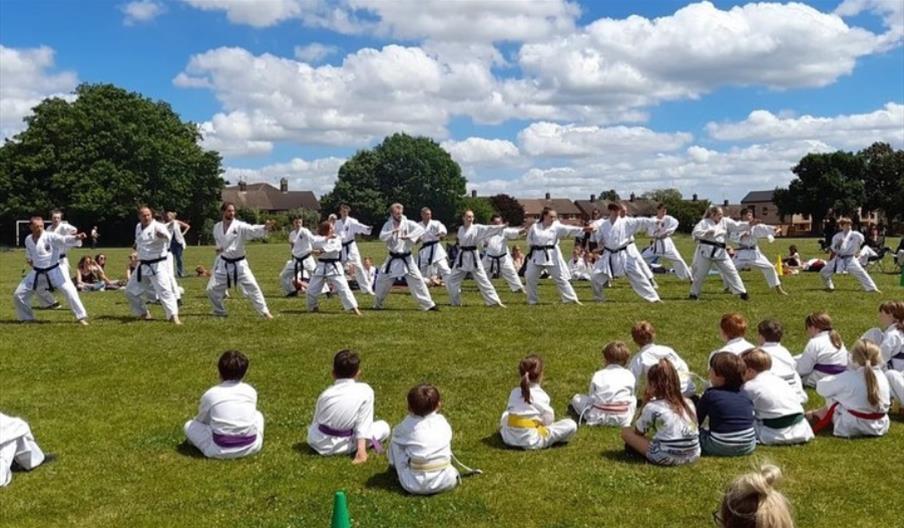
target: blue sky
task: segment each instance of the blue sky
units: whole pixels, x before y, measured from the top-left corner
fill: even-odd
[[[861,148],[878,139],[904,147],[904,3],[900,0],[813,1],[808,6],[717,1],[704,4],[673,0],[585,2],[511,0],[507,2],[379,0],[259,0],[255,5],[237,0],[141,0],[137,2],[6,0],[0,3],[2,133],[15,134],[28,107],[46,96],[69,93],[77,82],[109,82],[170,103],[183,118],[204,124],[205,146],[223,152],[227,179],[271,180],[288,177],[293,186],[327,192],[343,159],[395,130],[430,135],[442,143],[462,165],[472,187],[482,193],[505,192],[535,196],[545,192],[575,198],[613,187],[625,193],[670,186],[718,199],[738,199],[752,188],[773,188],[790,180],[789,166],[805,152]]]

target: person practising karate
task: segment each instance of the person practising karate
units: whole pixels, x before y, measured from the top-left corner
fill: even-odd
[[[370,277],[364,268],[356,241],[356,235],[371,235],[372,227],[361,223],[356,219],[349,216],[350,206],[342,203],[339,210],[340,216],[335,222],[335,231],[342,241],[342,264],[351,264],[354,268],[354,275],[362,292],[370,295],[374,295],[373,285],[371,284]]]
[[[76,235],[78,231],[75,227],[64,221],[62,211],[56,209],[51,212],[51,225],[47,230],[53,233],[64,236],[71,235]],[[40,309],[54,309],[60,306],[53,294],[48,288],[41,287],[35,293],[38,300]],[[60,268],[64,276],[68,278],[73,277],[70,273],[70,265],[66,253],[60,253]],[[82,244],[80,240],[76,247],[81,247]]]
[[[489,236],[484,240],[485,252],[483,258],[483,265],[489,278],[493,278],[496,273],[505,280],[512,292],[526,292],[516,269],[506,241],[517,239],[525,230],[520,227],[507,227],[500,233]],[[493,226],[503,225],[503,218],[498,214],[494,214],[490,221]]]
[[[556,285],[563,303],[581,304],[570,282],[570,272],[559,247],[559,240],[563,237],[575,237],[581,233],[593,231],[592,227],[569,226],[559,223],[557,219],[557,212],[549,207],[545,207],[541,213],[540,219],[531,226],[527,235],[527,242],[530,248],[527,258],[527,267],[525,273],[529,305],[534,305],[538,303],[538,290],[540,275],[545,269]]]
[[[31,235],[25,239],[26,257],[32,269],[23,279],[12,295],[18,320],[25,322],[35,321],[31,300],[41,283],[51,292],[56,288],[60,290],[79,324],[87,325],[87,313],[70,278],[63,273],[60,255],[70,248],[79,246],[86,236],[83,232],[72,235],[61,235],[44,230],[44,219],[40,216],[35,216],[30,219]]]
[[[751,225],[748,229],[738,233],[738,244],[734,258],[734,264],[737,269],[755,268],[761,270],[769,286],[781,295],[788,295],[782,287],[776,268],[760,250],[758,246],[758,240],[765,238],[771,243],[776,233],[780,232],[780,228],[763,224]],[[754,219],[752,209],[746,208],[741,211],[741,219],[749,223]]]
[[[259,225],[251,225],[235,218],[236,209],[234,203],[226,202],[220,207],[223,214],[222,221],[217,223],[213,228],[217,257],[207,288],[207,293],[213,308],[214,315],[227,316],[224,300],[227,289],[236,284],[240,286],[243,293],[251,302],[257,312],[266,319],[273,319],[261,290],[247,262],[245,246],[249,240],[265,238],[274,225],[272,221]]]
[[[718,268],[726,284],[732,293],[739,295],[741,299],[745,300],[749,298],[745,287],[733,263],[726,250],[726,242],[729,234],[743,232],[756,223],[738,222],[724,216],[723,208],[716,206],[711,206],[707,211],[704,217],[694,228],[692,234],[697,243],[694,259],[692,263],[692,272],[693,280],[689,296],[693,300],[698,299],[704,282],[710,269],[714,265]]]
[[[671,237],[676,231],[679,226],[679,220],[667,214],[667,209],[664,203],[657,204],[656,225],[646,231],[654,242],[649,250],[643,253],[648,262],[656,258],[665,259],[671,262],[676,276],[682,281],[691,281],[691,271],[678,251]]]
[[[445,281],[451,272],[446,251],[442,244],[442,240],[447,234],[447,227],[439,221],[432,219],[432,212],[427,206],[421,209],[422,226],[424,230],[421,240],[422,244],[418,252],[418,264],[421,274],[427,281],[435,284],[434,277],[438,276],[440,281]]]
[[[396,278],[405,277],[410,293],[424,311],[438,311],[438,307],[434,303],[422,276],[412,255],[412,248],[424,232],[421,225],[406,218],[403,214],[404,208],[400,203],[395,203],[390,206],[390,217],[384,225],[378,238],[386,244],[389,254],[379,272],[374,290],[375,297],[373,308],[377,310],[382,309],[386,297],[390,291]]]
[[[340,300],[345,311],[351,311],[357,315],[361,315],[357,302],[347,282],[341,260],[342,243],[336,235],[334,225],[328,221],[324,221],[319,225],[318,236],[313,237],[311,242],[313,254],[319,255],[315,270],[312,275],[306,295],[308,311],[313,312],[319,311],[318,297],[323,289],[329,285],[333,288]]]
[[[133,314],[143,319],[148,320],[153,319],[144,301],[158,300],[164,309],[166,318],[177,325],[181,325],[178,313],[177,294],[174,289],[175,283],[171,275],[172,267],[168,259],[171,234],[164,224],[155,220],[151,208],[143,206],[138,209],[139,222],[135,230],[135,245],[138,255],[139,263],[129,279],[125,292]]]
[[[881,293],[873,280],[861,264],[859,260],[861,249],[864,243],[864,236],[859,232],[852,230],[852,222],[850,218],[844,217],[838,220],[838,226],[842,229],[833,236],[830,247],[831,257],[820,272],[821,277],[827,291],[834,291],[833,274],[846,272],[857,280],[866,292]]]
[[[288,235],[291,252],[291,257],[286,263],[280,275],[280,281],[284,294],[288,297],[297,296],[301,287],[301,283],[306,274],[309,280],[317,266],[312,254],[312,245],[313,233],[303,226],[303,221],[300,217],[293,220],[293,229]]]
[[[468,209],[462,216],[462,224],[458,230],[457,235],[459,250],[451,272],[448,277],[447,284],[451,306],[461,306],[461,285],[468,272],[472,274],[487,306],[494,306],[505,307],[485,271],[478,252],[479,247],[484,240],[490,236],[502,235],[507,226],[503,224],[490,226],[474,223],[474,212]]]
[[[600,224],[592,237],[598,244],[600,255],[591,274],[591,285],[595,301],[605,301],[603,289],[606,283],[618,276],[626,276],[637,294],[649,302],[660,302],[660,298],[644,269],[642,256],[637,252],[628,251],[634,240],[634,233],[640,230],[648,230],[656,226],[656,220],[649,218],[633,218],[621,216],[621,206],[613,201],[607,208],[609,215],[608,219]]]

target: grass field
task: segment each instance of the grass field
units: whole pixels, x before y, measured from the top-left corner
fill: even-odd
[[[384,312],[366,311],[362,319],[343,314],[336,298],[323,302],[319,315],[304,312],[304,298],[282,299],[276,277],[288,255],[285,244],[260,244],[249,248],[249,260],[277,319],[267,322],[256,318],[249,303],[234,293],[228,319],[210,317],[203,279],[185,278],[184,327],[132,320],[123,292],[95,292],[81,295],[93,323],[86,329],[73,324],[70,311],[37,312],[44,325],[16,325],[10,297],[25,267],[21,250],[0,255],[0,411],[26,418],[43,448],[60,456],[55,462],[30,473],[16,473],[10,487],[0,491],[0,527],[328,526],[334,490],[346,490],[355,527],[436,527],[708,526],[726,483],[762,459],[776,462],[786,471],[785,493],[793,500],[798,526],[898,527],[903,515],[904,417],[895,415],[889,435],[880,439],[844,440],[822,435],[807,447],[759,448],[753,457],[738,459],[705,458],[688,467],[659,468],[626,458],[616,429],[582,427],[571,444],[537,453],[505,449],[495,430],[509,392],[517,383],[517,361],[531,351],[546,358],[546,388],[562,417],[572,394],[586,390],[591,373],[599,367],[601,345],[612,339],[630,340],[630,324],[642,318],[655,322],[661,343],[675,347],[696,372],[705,374],[705,357],[718,345],[717,320],[723,312],[738,310],[754,324],[765,317],[778,317],[786,324],[786,346],[798,354],[806,342],[802,320],[809,311],[827,309],[848,345],[875,324],[879,301],[903,298],[898,276],[873,274],[884,294],[865,295],[850,277],[838,277],[835,294],[824,293],[816,273],[785,278],[789,298],[768,291],[760,272],[742,272],[752,298],[746,303],[722,292],[719,280],[710,278],[700,302],[686,301],[688,286],[670,275],[659,279],[664,304],[652,306],[640,300],[622,279],[608,293],[609,303],[593,305],[587,282],[576,287],[585,306],[560,306],[552,284],[542,285],[540,306],[531,307],[498,283],[507,310],[484,308],[472,283],[468,281],[462,308],[420,313],[406,292],[392,295]],[[376,416],[396,425],[405,415],[405,394],[413,384],[428,380],[441,388],[445,414],[455,430],[453,449],[463,462],[486,471],[450,493],[428,498],[405,496],[383,457],[375,456],[364,466],[352,466],[349,458],[318,458],[303,443],[317,395],[328,385],[332,353],[347,346],[363,355],[363,378],[376,390]],[[207,461],[183,446],[182,424],[194,415],[201,393],[216,382],[215,359],[226,348],[239,348],[252,358],[247,381],[257,388],[266,426],[264,450],[255,457],[236,461]],[[780,240],[766,249],[772,260],[796,242],[805,256],[817,255],[814,240]],[[188,248],[185,268],[212,262],[213,248]],[[109,270],[124,270],[127,250],[111,248]],[[382,261],[383,249],[370,242],[361,251]],[[440,306],[448,302],[445,290],[432,290]],[[691,256],[689,239],[678,244],[684,255]],[[86,249],[70,252],[73,265]],[[811,393],[810,409],[822,400]]]

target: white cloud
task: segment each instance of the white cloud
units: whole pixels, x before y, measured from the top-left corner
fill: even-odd
[[[831,144],[837,148],[860,149],[876,141],[888,142],[900,148],[904,145],[904,105],[890,102],[881,109],[865,114],[840,115],[833,117],[816,117],[808,115],[783,118],[765,110],[754,110],[744,121],[738,122],[719,123],[711,122],[706,125],[707,132],[715,139],[730,141],[813,140]]]
[[[151,21],[166,11],[165,5],[151,0],[140,0],[133,1],[121,6],[120,10],[124,13],[123,24],[130,26]]]
[[[890,49],[900,45],[904,40],[904,1],[900,0],[845,0],[836,8],[835,13],[844,17],[854,16],[866,11],[877,14],[883,18],[884,25],[889,30],[881,37],[883,49]]]
[[[182,0],[186,3],[196,8],[209,11],[225,11],[229,21],[238,24],[244,24],[259,28],[271,26],[291,18],[300,17],[304,1],[298,0],[266,0],[262,1],[244,0]]]
[[[41,102],[44,98],[58,96],[71,100],[75,97],[70,93],[78,84],[76,73],[67,71],[56,73],[51,72],[54,68],[54,50],[48,47],[30,48],[11,48],[0,45],[0,121],[0,138],[7,138],[24,129],[23,118],[32,113],[32,108]]]
[[[518,141],[527,154],[534,156],[569,157],[610,156],[633,156],[679,149],[694,139],[691,134],[682,132],[672,133],[658,133],[643,127],[616,126],[612,127],[580,126],[573,124],[564,125],[548,122],[534,122],[524,129],[518,134]]]
[[[477,137],[470,137],[461,141],[445,141],[440,145],[461,165],[503,165],[513,163],[518,161],[520,154],[518,147],[508,140],[496,139],[489,139]]]
[[[296,46],[294,49],[294,54],[295,58],[303,62],[312,63],[319,63],[324,59],[339,52],[339,47],[315,42],[304,46]]]
[[[284,177],[288,180],[290,190],[310,190],[319,196],[331,191],[337,178],[338,170],[346,160],[341,158],[329,157],[309,161],[299,158],[295,158],[288,162],[269,165],[256,169],[225,167],[224,178],[234,184],[240,180],[251,182],[268,182],[278,186],[280,179]]]

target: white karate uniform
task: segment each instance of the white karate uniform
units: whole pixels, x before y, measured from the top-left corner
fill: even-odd
[[[521,292],[525,290],[515,267],[508,248],[507,241],[516,239],[520,236],[521,228],[506,228],[502,233],[490,236],[485,239],[485,252],[482,265],[491,279],[496,272],[505,280],[512,292]]]
[[[573,257],[569,262],[569,270],[573,281],[579,281],[590,280],[590,274],[591,268],[583,257]]]
[[[887,414],[890,407],[890,390],[888,381],[880,368],[873,368],[873,373],[876,379],[880,404],[874,407],[869,403],[864,368],[860,366],[837,375],[825,377],[818,382],[816,389],[818,394],[824,397],[829,408],[837,402],[832,419],[834,427],[834,435],[839,437],[882,436],[888,432],[890,420]],[[879,419],[871,419],[854,416],[849,410],[866,414],[874,413],[885,415]]]
[[[802,354],[795,357],[797,365],[797,371],[806,387],[816,387],[818,381],[829,375],[814,369],[816,364],[827,365],[836,365],[846,367],[849,363],[849,357],[847,349],[843,344],[840,348],[836,348],[831,342],[830,331],[823,331],[809,340]]]
[[[665,215],[660,219],[656,217],[651,218],[656,224],[647,227],[647,233],[653,240],[653,244],[650,248],[649,252],[645,251],[646,259],[652,260],[653,258],[666,259],[670,261],[677,277],[682,280],[691,280],[691,272],[683,258],[678,251],[671,237],[676,231],[679,226],[678,220],[669,215]]]
[[[655,221],[648,218],[638,218],[620,217],[613,221],[608,219],[600,223],[596,231],[590,237],[597,242],[602,251],[591,273],[591,285],[595,300],[603,301],[605,297],[603,292],[605,284],[615,277],[626,276],[635,292],[641,297],[649,302],[658,302],[660,298],[649,278],[643,259],[633,242],[634,232],[655,227]]]
[[[724,248],[728,237],[731,233],[745,231],[750,225],[746,222],[736,222],[724,216],[718,223],[708,218],[703,219],[693,228],[693,236],[697,243],[692,266],[693,283],[691,289],[691,295],[699,296],[704,282],[712,265],[716,266],[720,272],[726,284],[734,294],[746,294],[746,289],[732,261]],[[722,246],[710,245],[701,241],[719,244]]]
[[[863,267],[857,258],[864,241],[863,235],[859,232],[851,230],[847,234],[843,231],[836,233],[832,239],[831,246],[833,256],[820,271],[820,275],[826,287],[830,290],[834,290],[833,274],[846,272],[858,280],[865,291],[869,292],[877,291],[877,287],[870,275]]]
[[[308,311],[314,311],[318,306],[318,297],[326,284],[331,285],[340,299],[343,307],[346,311],[356,309],[359,305],[347,281],[341,261],[342,243],[338,237],[330,238],[317,236],[312,239],[312,250],[319,250],[323,252],[318,258],[315,270],[310,281],[306,294]]]
[[[52,292],[44,286],[39,285],[39,287],[35,293],[42,308],[48,308],[55,304],[56,300]],[[64,221],[56,226],[51,226],[45,230],[63,236],[71,236],[77,234],[78,229]],[[60,268],[63,274],[67,279],[71,280],[71,270],[69,261],[66,253],[60,253]],[[79,240],[78,244],[73,247],[81,247],[83,241]]]
[[[717,353],[722,352],[728,352],[739,356],[748,350],[755,348],[757,346],[748,341],[743,337],[736,337],[738,338],[733,338],[723,344],[723,346],[711,352],[707,360],[707,370],[708,368],[713,356]]]
[[[0,413],[0,488],[8,485],[12,478],[11,466],[14,462],[26,470],[31,470],[42,464],[46,456],[36,442],[28,424],[22,419]]]
[[[546,448],[561,442],[568,442],[577,431],[577,423],[569,418],[555,421],[555,413],[550,404],[550,396],[537,384],[531,384],[530,391],[531,403],[525,403],[521,393],[521,388],[517,387],[511,391],[507,404],[507,409],[503,412],[500,423],[502,440],[506,445],[530,450]],[[508,421],[510,415],[535,421],[542,425],[544,429],[536,428],[513,427],[509,426]],[[541,432],[545,429],[546,433]]]
[[[636,389],[638,394],[642,394],[647,378],[647,374],[650,368],[658,363],[660,359],[666,359],[671,363],[678,373],[681,391],[685,397],[694,396],[696,388],[687,364],[671,347],[650,343],[640,349],[630,362],[628,368],[636,379]]]
[[[64,236],[45,231],[35,241],[33,235],[28,235],[25,241],[26,257],[31,264],[32,269],[22,280],[14,292],[13,300],[18,320],[23,321],[31,321],[35,319],[31,303],[32,298],[38,288],[51,286],[60,290],[77,320],[87,319],[87,313],[80,299],[76,288],[69,277],[63,273],[59,255],[69,248],[79,246],[81,241],[73,236],[69,235]]]
[[[178,302],[180,295],[174,276],[174,265],[169,250],[172,234],[166,225],[152,219],[146,228],[140,222],[136,224],[135,235],[135,244],[139,261],[138,265],[130,277],[125,289],[125,294],[129,302],[131,312],[137,316],[145,316],[150,312],[144,301],[157,301],[163,306],[167,320],[178,315]]]
[[[564,225],[557,221],[551,224],[547,229],[539,220],[531,226],[527,235],[527,243],[530,248],[527,256],[527,265],[525,276],[528,295],[528,304],[538,304],[538,287],[541,274],[544,269],[556,285],[563,303],[577,303],[578,299],[570,281],[571,276],[566,263],[559,248],[559,239],[573,237],[583,232],[583,227]]]
[[[422,244],[418,252],[418,264],[420,272],[424,278],[431,278],[438,275],[444,281],[451,272],[447,254],[441,239],[447,235],[447,230],[446,226],[437,220],[430,220],[427,224],[421,223],[424,233],[420,239]]]
[[[873,328],[864,333],[861,339],[870,341],[879,345],[884,367],[886,368],[885,375],[890,386],[891,394],[900,404],[904,405],[904,331],[898,328],[895,323],[884,330]]]
[[[369,295],[374,295],[373,284],[369,281],[370,277],[364,270],[361,256],[358,249],[356,241],[356,236],[360,234],[366,236],[371,234],[372,228],[361,223],[356,219],[352,217],[340,218],[335,223],[335,231],[342,241],[342,262],[351,264],[355,269],[355,276],[358,282],[361,291]]]
[[[264,416],[256,409],[257,399],[257,392],[252,386],[240,381],[224,381],[205,392],[200,402],[198,415],[185,423],[184,428],[187,439],[203,453],[205,457],[223,459],[238,458],[254,454],[260,451],[263,445],[264,425]],[[219,445],[225,440],[240,438],[249,438],[253,436],[253,440],[244,445],[231,447]]]
[[[571,401],[571,405],[585,423],[592,426],[610,426],[629,427],[636,410],[635,385],[637,380],[630,370],[616,364],[611,364],[593,374],[588,394],[575,394]]]
[[[390,427],[386,421],[374,421],[374,391],[368,384],[349,379],[337,379],[333,384],[322,392],[318,398],[312,421],[308,429],[307,442],[310,447],[322,455],[352,454],[357,450],[357,439],[365,439],[372,442],[383,442],[390,436]],[[321,431],[321,427],[339,432],[352,433],[347,436],[340,436]]]
[[[381,241],[385,242],[389,255],[378,273],[375,287],[374,309],[382,309],[385,298],[389,293],[396,278],[405,277],[409,291],[412,296],[423,310],[429,310],[435,306],[431,296],[415,260],[412,256],[412,248],[423,233],[423,228],[417,222],[411,221],[402,215],[398,224],[391,216],[384,225],[379,236]],[[400,229],[399,233],[392,233],[396,228]]]
[[[292,259],[288,260],[280,274],[280,281],[284,294],[289,295],[296,292],[294,281],[302,279],[306,273],[309,279],[316,267],[316,262],[312,255],[312,249],[311,242],[314,235],[311,231],[304,227],[300,227],[289,233],[289,239]]]
[[[237,284],[259,314],[265,316],[270,313],[265,298],[251,270],[246,257],[245,245],[248,241],[266,237],[267,229],[265,225],[252,225],[233,218],[227,230],[223,221],[216,223],[213,230],[218,256],[207,287],[207,293],[215,315],[225,316],[227,312],[224,301],[229,284]],[[225,259],[241,259],[231,263]]]
[[[800,376],[796,369],[797,363],[790,353],[781,343],[765,342],[759,348],[769,354],[772,361],[772,365],[770,371],[776,376],[786,381],[791,388],[798,394],[801,404],[805,404],[808,400],[808,396],[805,390]]]
[[[734,258],[735,269],[742,269],[755,268],[761,270],[770,288],[775,288],[781,284],[775,267],[761,251],[758,246],[758,240],[766,238],[771,244],[774,240],[775,227],[762,224],[757,224],[737,234],[737,241],[738,245]]]
[[[764,371],[745,383],[742,388],[742,392],[750,398],[754,405],[756,421],[754,427],[758,443],[768,445],[781,445],[805,443],[813,439],[814,434],[808,422],[804,419],[793,425],[782,428],[774,428],[764,425],[763,420],[779,418],[791,415],[803,414],[803,408],[799,400],[799,396],[795,390],[789,386],[787,382],[768,371]]]
[[[451,271],[446,281],[451,305],[456,306],[461,305],[461,285],[468,273],[472,275],[484,299],[484,303],[488,306],[500,305],[502,303],[493,285],[485,271],[478,251],[481,244],[488,237],[503,234],[505,227],[501,225],[489,225],[473,224],[469,227],[461,226],[458,230],[457,235],[459,250]]]
[[[409,493],[421,495],[435,494],[453,489],[459,482],[459,474],[456,468],[452,466],[452,452],[451,448],[452,430],[444,416],[434,412],[423,417],[410,414],[393,429],[388,457],[390,466],[395,468],[402,486]]]

